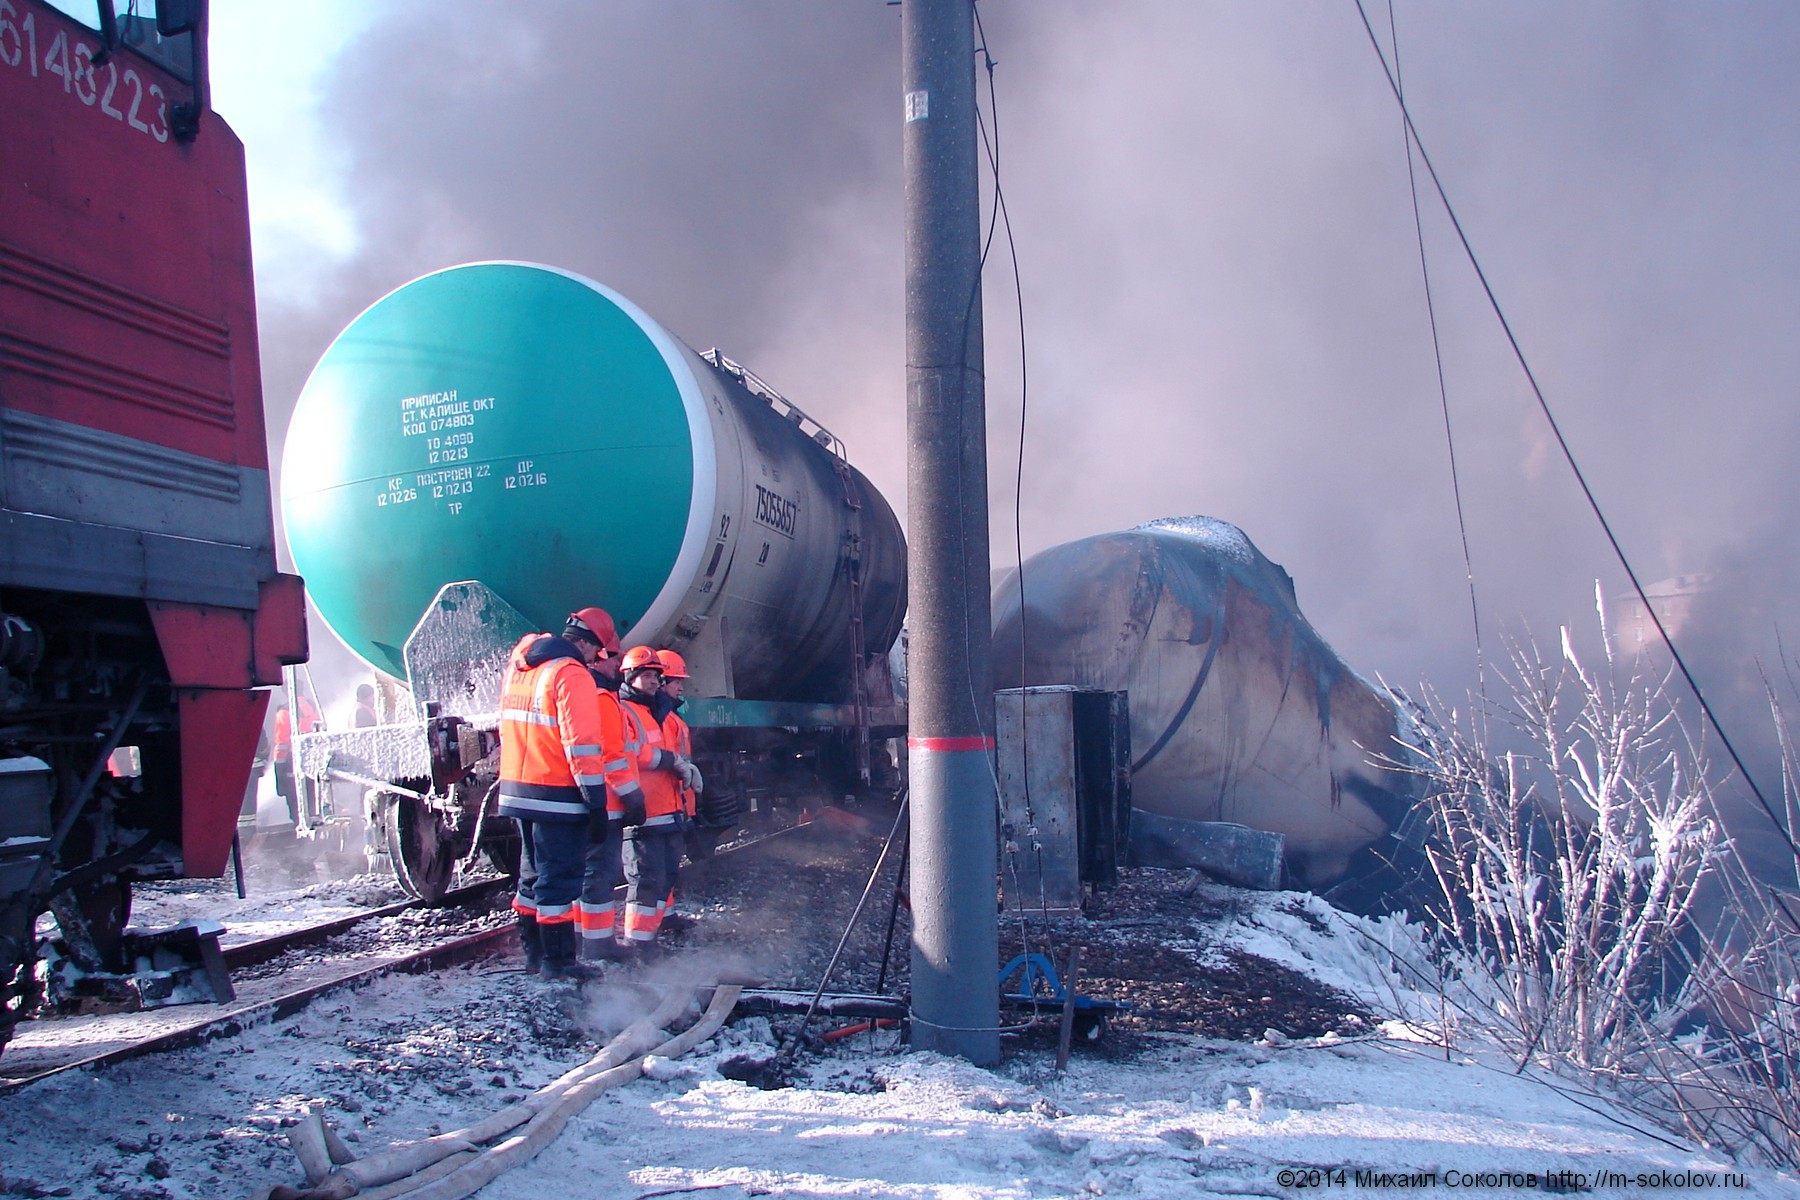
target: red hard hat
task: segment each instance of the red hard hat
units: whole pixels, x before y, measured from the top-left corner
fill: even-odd
[[[656,651],[647,646],[636,646],[626,652],[620,666],[621,672],[628,677],[634,672],[641,670],[661,670],[662,666]]]
[[[675,651],[668,649],[664,649],[656,652],[664,677],[672,679],[685,679],[689,677],[682,657]]]
[[[617,655],[621,647],[613,620],[605,610],[595,607],[587,607],[576,611],[567,618],[565,629],[587,637],[598,644],[610,655]]]

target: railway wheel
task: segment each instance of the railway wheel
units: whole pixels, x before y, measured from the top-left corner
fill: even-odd
[[[519,870],[521,855],[521,844],[515,836],[510,838],[491,838],[484,842],[483,853],[492,867],[499,873],[510,878],[516,878]]]
[[[394,796],[389,799],[383,814],[386,844],[396,877],[403,890],[413,897],[432,903],[441,900],[449,888],[458,861],[457,838],[444,826],[439,812],[412,796]]]

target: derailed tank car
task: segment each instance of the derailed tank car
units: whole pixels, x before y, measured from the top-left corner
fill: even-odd
[[[1301,614],[1290,577],[1233,525],[1205,517],[1162,520],[1053,547],[1033,557],[1000,584],[995,596],[993,658],[997,687],[1075,685],[1130,693],[1131,791],[1135,810],[1192,821],[1232,823],[1284,835],[1287,876],[1302,888],[1325,889],[1344,880],[1357,854],[1390,837],[1413,807],[1417,777],[1393,765],[1405,752],[1398,738],[1405,718],[1391,695],[1363,680],[1338,657]]]
[[[895,515],[826,430],[722,355],[698,355],[617,292],[569,272],[527,263],[476,263],[422,276],[369,307],[328,348],[300,396],[284,453],[282,510],[290,545],[319,613],[346,645],[378,671],[408,682],[426,721],[415,729],[299,740],[302,773],[370,780],[403,883],[425,894],[441,886],[451,859],[506,831],[483,822],[503,657],[521,631],[559,629],[567,612],[595,603],[612,612],[625,641],[679,650],[691,669],[688,716],[711,790],[746,792],[819,776],[854,784],[881,773],[872,743],[900,726],[884,667],[905,607],[905,546]]]
[[[0,1044],[43,993],[43,961],[58,960],[57,985],[118,987],[108,998],[163,999],[147,989],[170,982],[137,973],[126,929],[133,881],[220,874],[226,866],[268,699],[282,666],[306,658],[301,580],[275,570],[242,144],[207,104],[204,5],[138,6],[83,4],[9,0],[0,4],[0,530]],[[56,913],[59,936],[40,939],[36,920],[48,908]]]

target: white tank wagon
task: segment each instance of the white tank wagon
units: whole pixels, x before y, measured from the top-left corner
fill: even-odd
[[[1324,890],[1362,872],[1357,855],[1391,839],[1415,804],[1419,778],[1389,764],[1405,754],[1401,736],[1409,719],[1390,693],[1366,681],[1342,661],[1299,611],[1291,578],[1233,525],[1209,517],[1170,518],[1053,547],[1031,558],[1001,583],[995,593],[993,663],[997,688],[1067,684],[1129,693],[1132,752],[1131,788],[1134,811],[1189,821],[1232,823],[1283,835],[1287,878],[1296,886]]]

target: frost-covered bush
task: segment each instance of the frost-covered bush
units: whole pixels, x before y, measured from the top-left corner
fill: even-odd
[[[1560,657],[1548,658],[1529,645],[1513,648],[1503,674],[1508,701],[1496,710],[1460,716],[1432,698],[1415,749],[1424,765],[1431,830],[1425,852],[1440,895],[1425,904],[1439,933],[1446,1003],[1496,1037],[1523,1067],[1535,1062],[1611,1080],[1643,1109],[1714,1145],[1792,1166],[1800,1156],[1800,1112],[1789,1098],[1797,1061],[1795,945],[1776,899],[1743,872],[1717,817],[1702,748],[1684,729],[1662,681],[1606,654],[1597,670],[1585,665],[1564,632]],[[1504,750],[1489,735],[1503,720]],[[1790,754],[1790,784],[1800,777]]]

